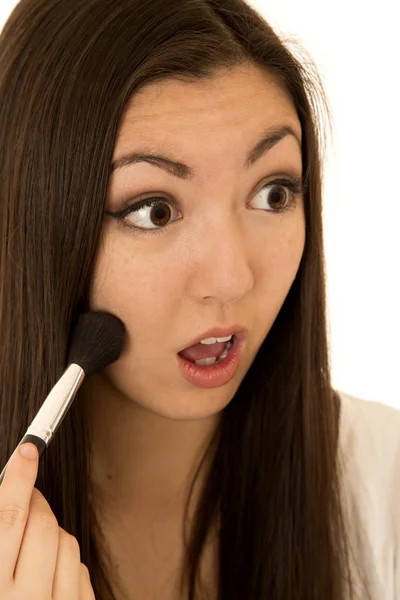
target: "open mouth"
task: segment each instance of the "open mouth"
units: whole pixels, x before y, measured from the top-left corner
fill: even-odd
[[[178,353],[182,358],[190,362],[199,366],[209,366],[220,363],[227,358],[230,351],[235,344],[236,340],[236,336],[234,334],[229,342],[221,343],[215,342],[215,344],[207,345],[201,345],[197,344],[195,348],[185,350]]]
[[[233,337],[230,341],[226,342],[226,346],[222,354],[218,357],[212,357],[201,359],[195,361],[194,360],[195,364],[202,366],[206,366],[220,363],[221,362],[227,357],[230,350],[233,347],[234,343]]]

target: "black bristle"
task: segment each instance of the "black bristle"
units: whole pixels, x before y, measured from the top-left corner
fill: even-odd
[[[122,351],[124,338],[125,327],[123,322],[117,317],[109,313],[101,311],[92,311],[81,314],[79,318],[70,342],[69,349],[68,364],[75,363],[82,367],[86,375],[105,369],[110,364],[117,360]]]

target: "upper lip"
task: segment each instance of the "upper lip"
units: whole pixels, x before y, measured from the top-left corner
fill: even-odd
[[[208,330],[199,335],[191,341],[186,344],[179,352],[183,351],[185,349],[198,343],[202,340],[212,337],[226,337],[231,334],[236,336],[240,340],[244,339],[247,335],[248,330],[243,326],[236,324],[228,327],[220,328],[216,327]]]

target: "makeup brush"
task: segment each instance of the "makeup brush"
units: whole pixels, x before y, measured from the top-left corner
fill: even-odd
[[[110,364],[117,360],[122,351],[125,326],[119,318],[109,313],[101,311],[92,311],[80,315],[71,340],[67,367],[63,374],[51,390],[17,447],[26,442],[32,442],[38,449],[40,457],[48,446],[67,412],[85,376],[104,369]],[[3,480],[9,460],[0,475],[0,485]]]

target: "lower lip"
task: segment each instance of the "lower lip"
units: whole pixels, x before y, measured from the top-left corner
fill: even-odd
[[[213,365],[197,365],[183,358],[177,353],[179,366],[185,378],[192,384],[198,387],[205,388],[211,388],[224,385],[232,379],[238,370],[244,346],[244,340],[238,340],[235,336],[233,345],[225,359],[220,362]]]

